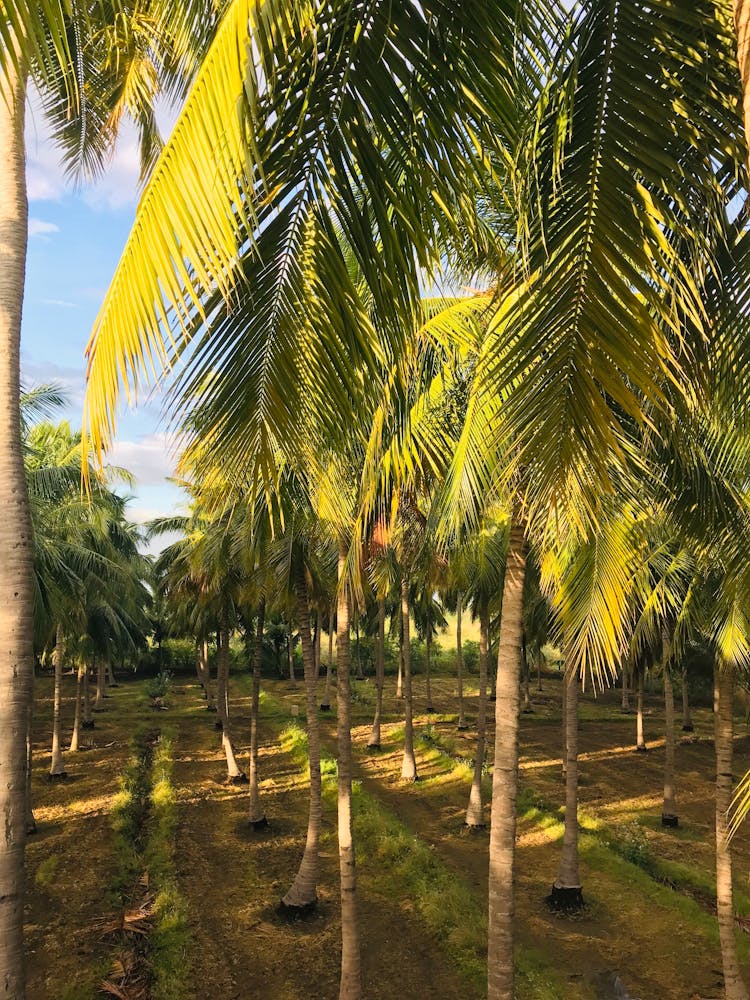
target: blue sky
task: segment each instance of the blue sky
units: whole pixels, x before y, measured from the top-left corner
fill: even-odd
[[[29,107],[27,127],[27,173],[29,198],[30,230],[22,335],[22,378],[25,386],[55,381],[63,386],[71,403],[62,415],[80,427],[85,377],[84,349],[95,317],[129,231],[135,209],[138,172],[138,153],[133,131],[125,129],[107,173],[94,184],[73,188],[60,166],[59,155],[47,135],[42,115]],[[136,409],[124,409],[118,424],[118,439],[110,460],[129,469],[138,479],[131,505],[131,518],[141,521],[177,510],[182,502],[182,493],[166,479],[172,474],[173,460],[158,397],[144,390]]]

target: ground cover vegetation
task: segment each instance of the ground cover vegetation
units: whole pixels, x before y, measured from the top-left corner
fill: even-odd
[[[748,5],[702,0],[517,4],[511,0],[405,3],[158,0],[88,4],[5,0],[0,26],[0,144],[5,155],[0,192],[1,498],[5,543],[0,568],[0,806],[6,819],[0,847],[0,977],[7,997],[27,997],[23,952],[24,846],[35,825],[33,673],[53,664],[48,810],[114,813],[113,915],[100,914],[109,972],[90,980],[116,997],[171,997],[205,989],[241,996],[234,919],[270,939],[253,957],[281,997],[304,967],[321,995],[356,998],[420,990],[426,972],[414,954],[442,955],[433,995],[533,996],[622,995],[629,985],[647,995],[748,997],[742,906],[731,852],[741,855],[748,783],[734,795],[735,689],[745,690],[750,647],[748,352],[747,67]],[[139,125],[144,185],[135,222],[90,338],[83,430],[38,421],[33,408],[55,406],[54,389],[20,395],[18,360],[27,222],[22,131],[27,88],[34,83],[73,173],[102,170],[124,114]],[[163,383],[190,510],[151,524],[147,533],[180,532],[153,564],[144,559],[107,457],[121,397],[149,377]],[[150,659],[159,676],[117,698],[142,727],[129,750],[112,742],[125,774],[116,807],[70,795],[66,778],[105,702],[112,675]],[[213,760],[192,696],[169,672],[167,636],[188,643],[227,772],[220,795],[181,765]],[[248,867],[216,909],[195,904],[216,829]],[[627,952],[638,922],[647,934],[671,934],[657,981]],[[455,693],[436,645],[447,614],[455,624]],[[76,667],[71,750],[64,751],[64,668]],[[583,956],[617,924],[619,948],[598,971]],[[153,106],[164,95],[180,108],[171,137],[158,136]],[[663,689],[658,756],[647,712],[655,677]],[[548,874],[544,904],[521,861],[528,850]],[[561,665],[554,698],[537,712],[551,655]],[[55,853],[40,860],[34,891],[54,882]],[[253,909],[262,895],[290,923],[287,929]],[[554,927],[565,927],[556,965],[544,943]],[[633,756],[614,699],[625,714],[634,703]],[[712,871],[708,871],[705,800],[712,802]],[[373,966],[386,945],[403,950],[402,962]],[[698,677],[709,691],[691,715],[690,686]],[[675,682],[682,693],[682,729],[697,746],[678,735]],[[463,648],[467,619],[475,621],[476,646]],[[705,750],[714,752],[711,796]]]

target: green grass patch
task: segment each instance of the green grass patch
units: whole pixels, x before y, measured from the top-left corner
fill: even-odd
[[[36,886],[41,889],[47,889],[51,888],[55,881],[55,877],[59,862],[59,858],[55,855],[50,855],[40,863],[34,876],[34,881]]]

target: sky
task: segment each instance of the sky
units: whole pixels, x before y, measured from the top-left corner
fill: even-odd
[[[64,175],[59,155],[49,137],[42,114],[31,104],[27,111],[27,174],[29,205],[29,239],[21,347],[21,369],[24,388],[56,381],[65,390],[70,404],[59,415],[80,428],[85,380],[85,348],[92,326],[128,234],[136,207],[139,160],[134,131],[126,126],[107,172],[95,183],[76,187]],[[144,390],[137,401],[137,408],[124,408],[118,422],[118,439],[108,461],[128,469],[137,479],[129,509],[130,519],[141,522],[183,510],[184,495],[168,479],[175,467],[158,394]],[[170,541],[168,537],[153,543],[152,552]]]

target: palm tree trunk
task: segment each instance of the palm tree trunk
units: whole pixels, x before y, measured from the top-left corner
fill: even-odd
[[[64,644],[62,628],[58,623],[56,631],[56,644],[54,654],[54,688],[52,747],[50,771],[49,776],[51,780],[62,778],[66,776],[63,754],[61,746],[61,709],[62,687],[62,665],[64,650]]]
[[[376,704],[370,740],[368,744],[368,749],[378,749],[381,745],[381,723],[384,680],[385,636],[385,600],[378,599],[378,631],[376,647]]]
[[[716,842],[717,911],[726,1000],[748,1000],[748,992],[742,979],[738,960],[734,927],[735,919],[733,900],[732,867],[731,851],[727,833],[727,815],[731,801],[733,785],[733,700],[734,678],[732,668],[716,663],[715,668],[715,733],[716,779],[715,814]]]
[[[541,672],[542,655],[541,650],[537,656],[536,662],[537,668],[537,692],[543,692],[542,681],[542,670]]]
[[[578,844],[578,766],[577,762],[578,740],[578,672],[570,662],[564,682],[566,693],[565,726],[566,790],[565,821],[562,851],[557,875],[548,902],[553,908],[569,912],[577,910],[584,906],[579,871]]]
[[[287,642],[288,652],[289,681],[291,686],[296,687],[296,680],[294,668],[293,626],[290,619],[289,626],[289,633]]]
[[[360,952],[356,897],[356,868],[353,836],[350,668],[349,601],[348,592],[343,580],[347,556],[346,544],[340,539],[339,544],[338,571],[339,583],[337,613],[337,731],[338,757],[338,806],[337,810],[341,905],[341,924],[342,944],[339,1000],[360,1000],[362,994]]]
[[[678,821],[675,791],[675,749],[674,696],[671,674],[671,639],[665,627],[662,634],[663,655],[662,662],[664,686],[665,716],[665,746],[664,787],[662,817],[662,825],[666,827],[678,827]]]
[[[432,627],[431,616],[428,615],[425,642],[425,666],[426,688],[426,712],[432,715],[435,711],[431,694],[431,657],[432,635]]]
[[[682,730],[686,732],[694,732],[694,726],[692,722],[689,698],[689,692],[687,667],[684,663],[682,670]]]
[[[82,729],[91,729],[95,728],[95,723],[93,719],[90,692],[90,671],[87,663],[84,670],[83,683],[83,718]]]
[[[6,1000],[24,1000],[23,905],[26,781],[26,734],[32,689],[33,659],[32,534],[20,433],[19,408],[20,335],[28,228],[28,209],[25,174],[24,124],[26,92],[26,74],[18,74],[8,65],[6,76],[0,73],[0,324],[0,397],[3,401],[0,434],[0,507],[2,511],[3,557],[0,561],[0,634],[4,638],[0,682],[0,812],[3,818],[0,857],[0,978]]]
[[[401,700],[403,696],[403,626],[401,621],[399,631],[400,638],[399,651],[398,670],[396,692],[396,696],[397,700]]]
[[[413,713],[412,680],[410,664],[410,635],[408,585],[408,578],[403,574],[401,582],[401,604],[402,626],[404,699],[405,703],[404,750],[403,756],[401,778],[408,781],[416,781],[418,777],[416,761],[414,750]]]
[[[105,666],[103,658],[99,657],[96,662],[97,666],[97,678],[96,695],[94,705],[94,710],[99,711],[103,709],[103,702],[105,691]]]
[[[526,560],[525,530],[522,522],[514,522],[511,526],[503,592],[502,614],[499,639],[495,710],[495,739],[489,857],[488,972],[488,1000],[513,1000],[514,990],[513,939],[514,907],[514,870],[518,751],[519,683],[521,652],[523,594]]]
[[[321,658],[321,631],[320,614],[319,610],[316,614],[316,620],[314,640],[314,652],[315,662],[316,678],[319,678],[320,674]]]
[[[280,904],[282,912],[296,916],[310,913],[317,905],[317,885],[319,869],[319,843],[322,819],[322,786],[320,766],[320,740],[317,695],[317,676],[315,671],[314,650],[311,636],[309,604],[304,565],[300,559],[296,577],[297,616],[303,655],[306,707],[306,724],[308,740],[308,756],[310,776],[309,813],[305,848],[298,872],[292,885]]]
[[[222,736],[222,747],[225,753],[228,780],[233,784],[242,784],[247,782],[247,778],[240,770],[236,760],[231,737],[228,707],[229,644],[229,630],[225,612],[222,617],[222,622],[217,633],[217,669],[218,691],[218,710]]]
[[[627,665],[623,663],[622,669],[621,688],[622,692],[621,705],[621,712],[629,712],[630,710],[628,675]]]
[[[213,712],[217,712],[216,698],[212,684],[209,654],[209,647],[207,638],[203,637],[200,642],[200,670],[207,701],[207,710]]]
[[[323,700],[320,706],[321,710],[326,711],[330,711],[330,696],[333,654],[334,611],[332,606],[329,616],[328,659],[326,673],[326,680]]]
[[[457,729],[464,730],[468,729],[465,717],[463,690],[463,664],[462,641],[462,594],[459,590],[457,597],[456,645],[457,679],[457,687],[459,711]]]
[[[484,822],[482,792],[482,778],[485,760],[488,659],[489,611],[486,602],[480,607],[479,694],[479,700],[477,724],[477,743],[474,770],[465,820],[465,825],[472,829],[484,829]]]
[[[644,732],[644,718],[643,714],[644,698],[644,670],[643,666],[639,666],[637,670],[637,731],[636,752],[646,752],[648,748],[645,741]]]
[[[69,752],[78,752],[80,739],[82,693],[83,675],[84,667],[79,664],[77,672],[76,687],[76,695],[73,730],[69,747]]]
[[[250,801],[249,814],[250,825],[255,829],[260,829],[268,826],[268,821],[265,815],[260,798],[259,783],[258,750],[259,704],[265,611],[265,598],[262,598],[259,605],[253,654],[252,674],[251,721],[250,743],[249,794]]]
[[[110,660],[106,660],[105,665],[105,690],[109,687],[117,687],[116,679],[113,670],[112,664]]]
[[[522,645],[522,660],[523,682],[524,697],[523,698],[523,712],[527,714],[533,713],[533,705],[530,696],[530,671],[527,648],[525,638]]]
[[[356,679],[359,681],[365,680],[362,666],[360,638],[360,627],[359,618],[358,616],[355,626],[356,645],[357,653],[357,662]]]

